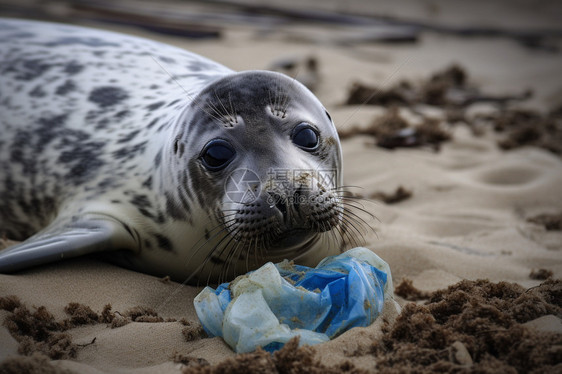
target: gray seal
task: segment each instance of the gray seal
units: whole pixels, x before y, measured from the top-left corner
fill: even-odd
[[[340,143],[332,119],[317,98],[300,83],[282,74],[265,71],[235,72],[204,57],[161,43],[121,34],[60,24],[18,20],[0,20],[0,234],[23,242],[0,252],[0,272],[12,272],[32,266],[93,253],[132,269],[183,281],[187,279],[214,281],[255,268],[265,262],[296,258],[305,264],[313,264],[328,255],[340,252],[346,238],[352,236],[344,223],[355,218],[346,212],[342,190],[342,160]]]

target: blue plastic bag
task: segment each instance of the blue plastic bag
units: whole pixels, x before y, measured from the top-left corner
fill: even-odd
[[[276,264],[268,263],[254,271],[239,277],[230,283],[223,283],[215,290],[207,286],[195,299],[194,304],[198,316],[208,336],[220,336],[238,353],[251,352],[259,346],[270,352],[280,348],[294,336],[300,336],[300,344],[312,345],[327,341],[353,327],[371,325],[382,310],[385,296],[392,296],[393,290],[389,265],[368,249],[359,247],[339,255],[326,258],[316,268],[294,265],[286,261]]]

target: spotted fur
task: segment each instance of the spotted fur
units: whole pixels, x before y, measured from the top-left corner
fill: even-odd
[[[194,255],[198,242],[211,247],[219,238],[212,234],[227,221],[224,194],[226,176],[235,166],[253,168],[263,175],[271,167],[313,169],[321,166],[341,170],[341,153],[333,125],[318,100],[295,81],[276,73],[264,72],[236,73],[208,59],[162,43],[115,33],[66,25],[17,20],[0,20],[0,202],[0,232],[10,238],[23,240],[43,229],[65,228],[89,214],[105,215],[119,222],[134,242],[133,255],[125,262],[138,270],[185,279],[210,255],[203,250]],[[206,142],[214,138],[229,139],[239,147],[236,162],[221,174],[211,173],[201,166],[200,153]],[[323,142],[316,155],[304,154],[289,143],[289,130],[295,121],[307,121],[322,129]],[[338,220],[336,206],[327,220]],[[308,218],[328,213],[320,211],[307,213]],[[245,205],[236,209],[248,213]],[[337,189],[339,182],[327,187]],[[269,196],[265,189],[260,198]]]

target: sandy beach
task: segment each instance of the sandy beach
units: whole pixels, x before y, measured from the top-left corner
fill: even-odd
[[[547,38],[539,47],[529,47],[508,36],[463,36],[423,29],[412,42],[348,42],[362,35],[363,28],[302,21],[272,26],[225,23],[218,38],[197,40],[155,33],[133,27],[79,19],[78,24],[129,33],[169,43],[213,59],[234,70],[269,69],[281,60],[315,58],[317,70],[298,69],[297,79],[312,79],[316,94],[329,111],[342,136],[344,182],[370,215],[362,216],[374,230],[365,229],[361,243],[389,263],[402,315],[388,302],[381,317],[370,327],[352,329],[330,342],[312,348],[289,346],[272,356],[263,352],[238,356],[219,338],[206,338],[202,332],[192,302],[201,289],[125,269],[93,259],[75,259],[0,277],[0,372],[91,373],[267,372],[534,372],[558,372],[562,371],[562,145],[562,35]],[[403,17],[420,22],[454,25],[489,26],[530,30],[559,27],[552,19],[553,2],[539,2],[536,12],[525,18],[530,6],[523,1],[509,7],[506,2],[493,3],[502,16],[497,25],[485,6],[457,9],[435,2],[425,10],[404,1]],[[375,104],[347,103],[355,83],[374,89]],[[354,1],[350,9],[368,17],[377,13],[377,8],[362,10]],[[402,15],[398,6],[388,9],[381,5],[381,13],[395,17]],[[457,75],[447,75],[453,65],[458,67]],[[387,134],[391,145],[380,143]]]

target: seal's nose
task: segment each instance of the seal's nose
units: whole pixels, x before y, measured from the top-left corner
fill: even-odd
[[[305,195],[300,187],[291,194],[286,195],[271,191],[267,191],[269,196],[268,201],[271,208],[275,207],[283,216],[283,221],[287,227],[291,227],[302,224],[303,216],[301,218],[302,204],[306,204],[306,193]]]

